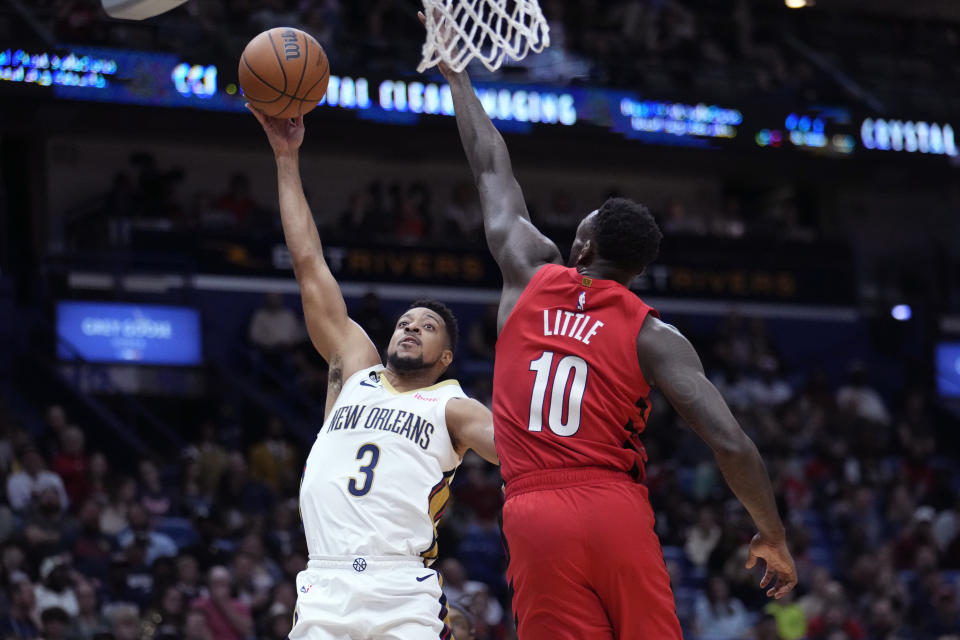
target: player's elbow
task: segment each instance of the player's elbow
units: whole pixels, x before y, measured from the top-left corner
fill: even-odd
[[[728,461],[732,463],[736,463],[747,460],[756,455],[757,455],[757,450],[752,440],[738,427],[724,433],[719,437],[712,439],[710,446],[718,460]]]
[[[325,264],[322,255],[317,251],[312,249],[302,248],[303,249],[291,250],[291,262],[296,278],[300,280],[313,274],[318,274]]]

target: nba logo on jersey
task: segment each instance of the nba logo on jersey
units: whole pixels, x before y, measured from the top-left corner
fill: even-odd
[[[583,311],[585,306],[586,300],[586,295],[585,291],[581,291],[579,295],[577,306],[577,311]]]

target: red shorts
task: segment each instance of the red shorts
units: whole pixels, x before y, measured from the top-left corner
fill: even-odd
[[[620,638],[635,640],[683,640],[659,540],[654,531],[654,519],[646,487],[636,483],[625,473],[595,468],[535,473],[512,480],[507,486],[503,517],[503,532],[509,561],[507,576],[513,595],[513,606],[520,640],[584,640]]]

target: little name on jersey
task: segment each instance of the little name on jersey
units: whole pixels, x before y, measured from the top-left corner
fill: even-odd
[[[563,336],[580,341],[589,346],[591,337],[595,336],[600,328],[604,326],[603,322],[598,320],[591,323],[591,315],[558,309],[553,311],[553,315],[551,318],[551,310],[543,309],[544,327],[544,336]],[[589,330],[585,330],[587,326],[590,326]]]
[[[364,429],[388,431],[407,438],[425,450],[429,447],[431,436],[435,429],[434,425],[421,417],[408,411],[375,407],[370,407],[366,405],[351,405],[341,407],[335,411],[326,429],[327,433],[344,430],[356,430],[361,424]]]

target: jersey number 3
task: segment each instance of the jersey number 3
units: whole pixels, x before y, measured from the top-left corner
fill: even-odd
[[[580,429],[581,415],[581,406],[588,376],[588,365],[581,357],[566,355],[560,359],[551,380],[551,373],[555,353],[546,350],[540,358],[532,361],[528,369],[537,373],[533,388],[530,407],[528,430],[536,432],[542,431],[544,409],[548,388],[552,388],[547,416],[547,423],[551,431],[558,436],[567,437],[574,435]]]
[[[369,443],[361,446],[358,450],[356,457],[357,460],[363,460],[369,452],[370,458],[369,463],[362,465],[359,469],[360,473],[364,474],[363,484],[359,487],[356,479],[351,478],[348,483],[348,490],[353,496],[360,497],[366,495],[371,490],[374,478],[374,470],[379,461],[380,451],[376,444]]]

